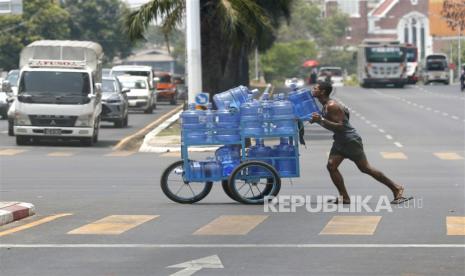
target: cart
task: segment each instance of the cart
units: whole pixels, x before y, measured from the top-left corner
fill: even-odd
[[[161,177],[161,186],[162,190],[167,197],[176,202],[186,204],[198,202],[207,196],[211,190],[214,183],[221,183],[224,191],[230,198],[238,202],[246,204],[263,204],[267,196],[277,196],[281,187],[281,178],[294,178],[300,176],[298,135],[298,129],[297,118],[293,123],[293,132],[288,135],[273,134],[272,130],[277,120],[264,120],[266,134],[260,135],[245,135],[241,123],[240,130],[240,139],[236,141],[231,141],[226,143],[216,140],[215,135],[210,135],[210,140],[200,142],[196,142],[189,138],[189,133],[183,131],[181,134],[181,156],[182,160],[177,161],[166,168]],[[206,177],[196,178],[191,171],[191,163],[192,161],[189,157],[189,148],[203,146],[221,146],[224,145],[241,145],[241,162],[228,176]],[[249,157],[246,141],[251,138],[268,140],[281,138],[285,137],[289,138],[289,144],[295,146],[295,151],[291,156],[279,157]],[[278,159],[295,160],[296,169],[294,173],[280,174],[276,167]],[[205,129],[206,133],[210,130]]]

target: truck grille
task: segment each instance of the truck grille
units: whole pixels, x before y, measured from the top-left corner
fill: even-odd
[[[74,127],[78,116],[51,115],[29,115],[29,116],[32,126],[39,126],[60,127]]]

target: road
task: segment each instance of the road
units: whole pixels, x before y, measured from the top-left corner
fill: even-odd
[[[338,88],[333,96],[351,109],[351,122],[362,136],[367,156],[371,164],[406,187],[406,194],[415,196],[410,206],[393,207],[391,211],[369,212],[365,209],[359,212],[309,212],[302,206],[295,212],[265,212],[263,206],[239,205],[228,198],[217,184],[207,198],[195,205],[182,205],[171,202],[161,192],[159,181],[163,168],[180,158],[176,153],[130,153],[115,155],[109,147],[83,148],[71,147],[59,150],[69,154],[53,155],[57,148],[48,146],[15,147],[2,136],[1,147],[17,149],[15,154],[1,157],[1,200],[15,200],[33,203],[38,209],[37,215],[0,228],[0,274],[5,275],[169,275],[373,275],[463,275],[465,268],[465,183],[464,169],[465,99],[456,86],[419,86],[402,89],[383,88],[376,89]],[[306,125],[307,148],[301,148],[301,178],[284,180],[280,195],[335,195],[335,190],[326,170],[326,159],[332,142],[330,133],[316,125]],[[345,160],[341,168],[350,195],[372,196],[368,206],[375,210],[378,196],[392,196],[385,187],[358,171],[352,163]],[[110,140],[120,139],[101,133]]]

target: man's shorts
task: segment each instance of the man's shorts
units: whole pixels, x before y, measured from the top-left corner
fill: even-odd
[[[334,142],[330,152],[330,156],[333,155],[339,155],[351,160],[354,162],[357,162],[361,160],[366,158],[363,147],[362,138],[358,138],[345,143],[338,143]]]

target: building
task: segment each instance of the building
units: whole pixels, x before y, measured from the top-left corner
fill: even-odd
[[[23,5],[22,0],[0,0],[0,16],[3,15],[21,15],[23,12]]]
[[[408,43],[416,45],[418,49],[419,57],[423,58],[430,53],[443,51],[451,39],[456,40],[458,33],[450,30],[444,20],[440,15],[443,0],[380,0],[376,1],[372,0],[325,0],[325,10],[328,15],[336,9],[338,9],[349,16],[349,26],[347,27],[346,36],[340,39],[341,45],[348,45],[357,46],[366,38],[389,38],[398,40],[402,43]]]

